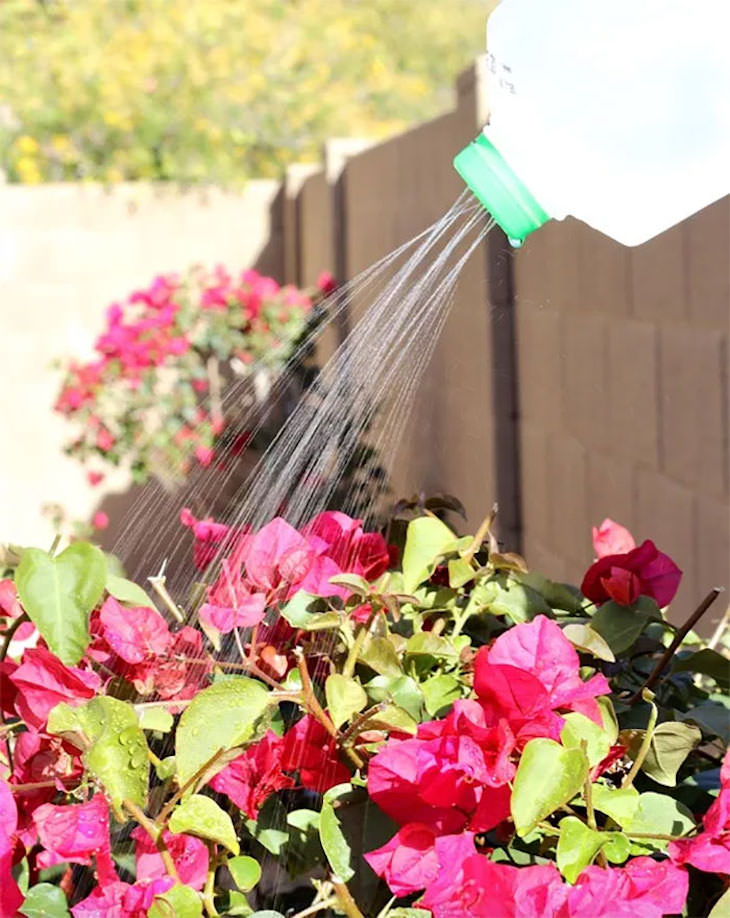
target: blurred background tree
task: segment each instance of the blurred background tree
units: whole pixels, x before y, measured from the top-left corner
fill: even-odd
[[[324,138],[337,135],[382,136],[449,106],[454,75],[483,49],[485,19],[497,0],[118,0],[4,0],[0,5],[0,166],[8,181],[26,183],[86,179],[108,182],[143,179],[233,184],[252,176],[276,176],[288,162],[316,156]]]

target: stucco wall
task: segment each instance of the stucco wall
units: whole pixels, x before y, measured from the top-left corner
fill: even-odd
[[[268,180],[248,183],[243,192],[225,193],[215,188],[186,191],[163,186],[121,185],[109,190],[97,185],[0,186],[0,390],[2,394],[3,437],[0,452],[0,541],[49,545],[53,532],[39,510],[43,503],[61,501],[73,518],[85,518],[105,491],[89,489],[80,466],[60,452],[71,427],[51,410],[61,376],[49,366],[57,357],[85,355],[102,326],[105,307],[163,272],[183,271],[195,263],[242,268],[255,264],[276,276],[283,271],[279,184]],[[126,479],[121,473],[105,481],[105,490],[124,489]]]

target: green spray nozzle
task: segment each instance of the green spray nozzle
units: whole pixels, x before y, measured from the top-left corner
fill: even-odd
[[[489,212],[514,245],[520,245],[526,236],[549,220],[549,216],[510,167],[504,158],[485,135],[481,134],[455,157],[454,166],[474,194]]]

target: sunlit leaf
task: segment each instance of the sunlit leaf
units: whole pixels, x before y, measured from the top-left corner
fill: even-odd
[[[523,837],[536,826],[538,822],[555,811],[579,792],[588,774],[588,761],[582,749],[566,748],[548,738],[536,738],[526,743],[514,780],[511,801],[512,816],[518,834]]]
[[[231,818],[215,801],[205,795],[195,794],[186,798],[173,810],[168,824],[171,831],[179,834],[186,833],[222,844],[235,855],[239,854],[240,847]]]
[[[107,574],[106,562],[102,550],[88,543],[76,542],[55,557],[39,549],[26,549],[14,576],[19,596],[24,608],[53,653],[65,663],[71,665],[77,663],[83,655],[89,643],[89,615],[103,595]]]

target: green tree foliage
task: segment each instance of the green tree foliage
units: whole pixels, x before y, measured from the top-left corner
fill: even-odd
[[[237,182],[249,176],[276,175],[290,161],[316,156],[323,139],[335,135],[383,136],[448,106],[454,75],[483,49],[485,19],[497,0],[212,0],[5,0],[0,6],[0,165],[9,181],[28,183],[83,179],[111,182],[140,179]]]

